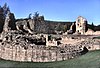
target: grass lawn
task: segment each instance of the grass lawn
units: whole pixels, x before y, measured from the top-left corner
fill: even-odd
[[[93,38],[95,39],[100,39],[100,36],[96,37]]]
[[[96,50],[98,51],[94,51],[88,52],[88,53],[77,58],[72,59],[64,61],[60,61],[56,62],[58,61],[54,62],[41,63],[35,62],[18,62],[12,61],[0,60],[0,68],[8,67],[11,68],[9,67],[14,68],[25,68],[23,67],[28,68],[100,68],[100,50]]]

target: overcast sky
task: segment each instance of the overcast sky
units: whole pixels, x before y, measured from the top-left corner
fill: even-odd
[[[92,22],[97,25],[98,24],[100,24],[100,0],[0,0],[0,4],[2,7],[4,3],[7,3],[10,8],[11,12],[13,12],[14,13],[16,18],[24,18],[28,17],[28,16],[30,13],[35,14],[33,13],[37,11],[41,14],[39,15],[44,15],[44,16],[46,20],[61,21],[73,21],[71,22],[75,21],[78,16],[82,16],[86,18],[89,22],[89,23],[93,23]]]

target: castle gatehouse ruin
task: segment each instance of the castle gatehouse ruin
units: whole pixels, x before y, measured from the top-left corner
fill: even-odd
[[[81,16],[79,16],[76,20],[76,22],[60,22],[48,21],[44,19],[44,16],[38,16],[40,15],[36,12],[34,16],[31,19],[31,17],[24,19],[15,19],[14,14],[10,12],[10,11],[6,4],[2,7],[0,7],[0,58],[7,60],[20,61],[38,62],[45,62],[58,61],[65,60],[77,57],[82,55],[86,53],[91,50],[96,50],[100,49],[100,39],[93,39],[99,35],[85,35],[88,30],[87,25],[87,20]]]

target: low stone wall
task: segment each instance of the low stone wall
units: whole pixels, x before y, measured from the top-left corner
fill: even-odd
[[[32,62],[30,61],[35,62],[47,62],[58,61],[65,60],[73,58],[80,56],[80,52],[83,50],[79,50],[85,46],[88,50],[95,50],[100,49],[100,44],[98,40],[92,40],[88,41],[86,40],[78,44],[71,46],[73,45],[63,45],[63,44],[57,47],[46,47],[43,45],[36,45],[32,46],[32,44],[29,44],[27,47],[23,46],[20,44],[17,45],[13,44],[12,45],[6,42],[7,43],[0,43],[0,58],[7,60],[20,61]]]
[[[68,48],[67,46],[64,50],[64,48],[57,47],[59,48],[55,47],[46,48],[43,46],[36,46],[30,47],[30,44],[26,50],[25,48],[20,46],[21,45],[15,45],[15,46],[7,44],[5,45],[1,45],[0,48],[0,57],[7,60],[20,61],[26,61],[41,62],[45,62],[58,61],[65,60],[76,57],[76,55],[77,57],[79,53],[77,52],[80,50],[76,50],[75,52],[75,48],[74,50],[72,46],[72,48],[70,47]]]

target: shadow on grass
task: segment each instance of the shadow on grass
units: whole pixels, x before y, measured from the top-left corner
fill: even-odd
[[[80,52],[81,56],[82,55],[86,54],[89,50],[84,46],[83,51]]]

